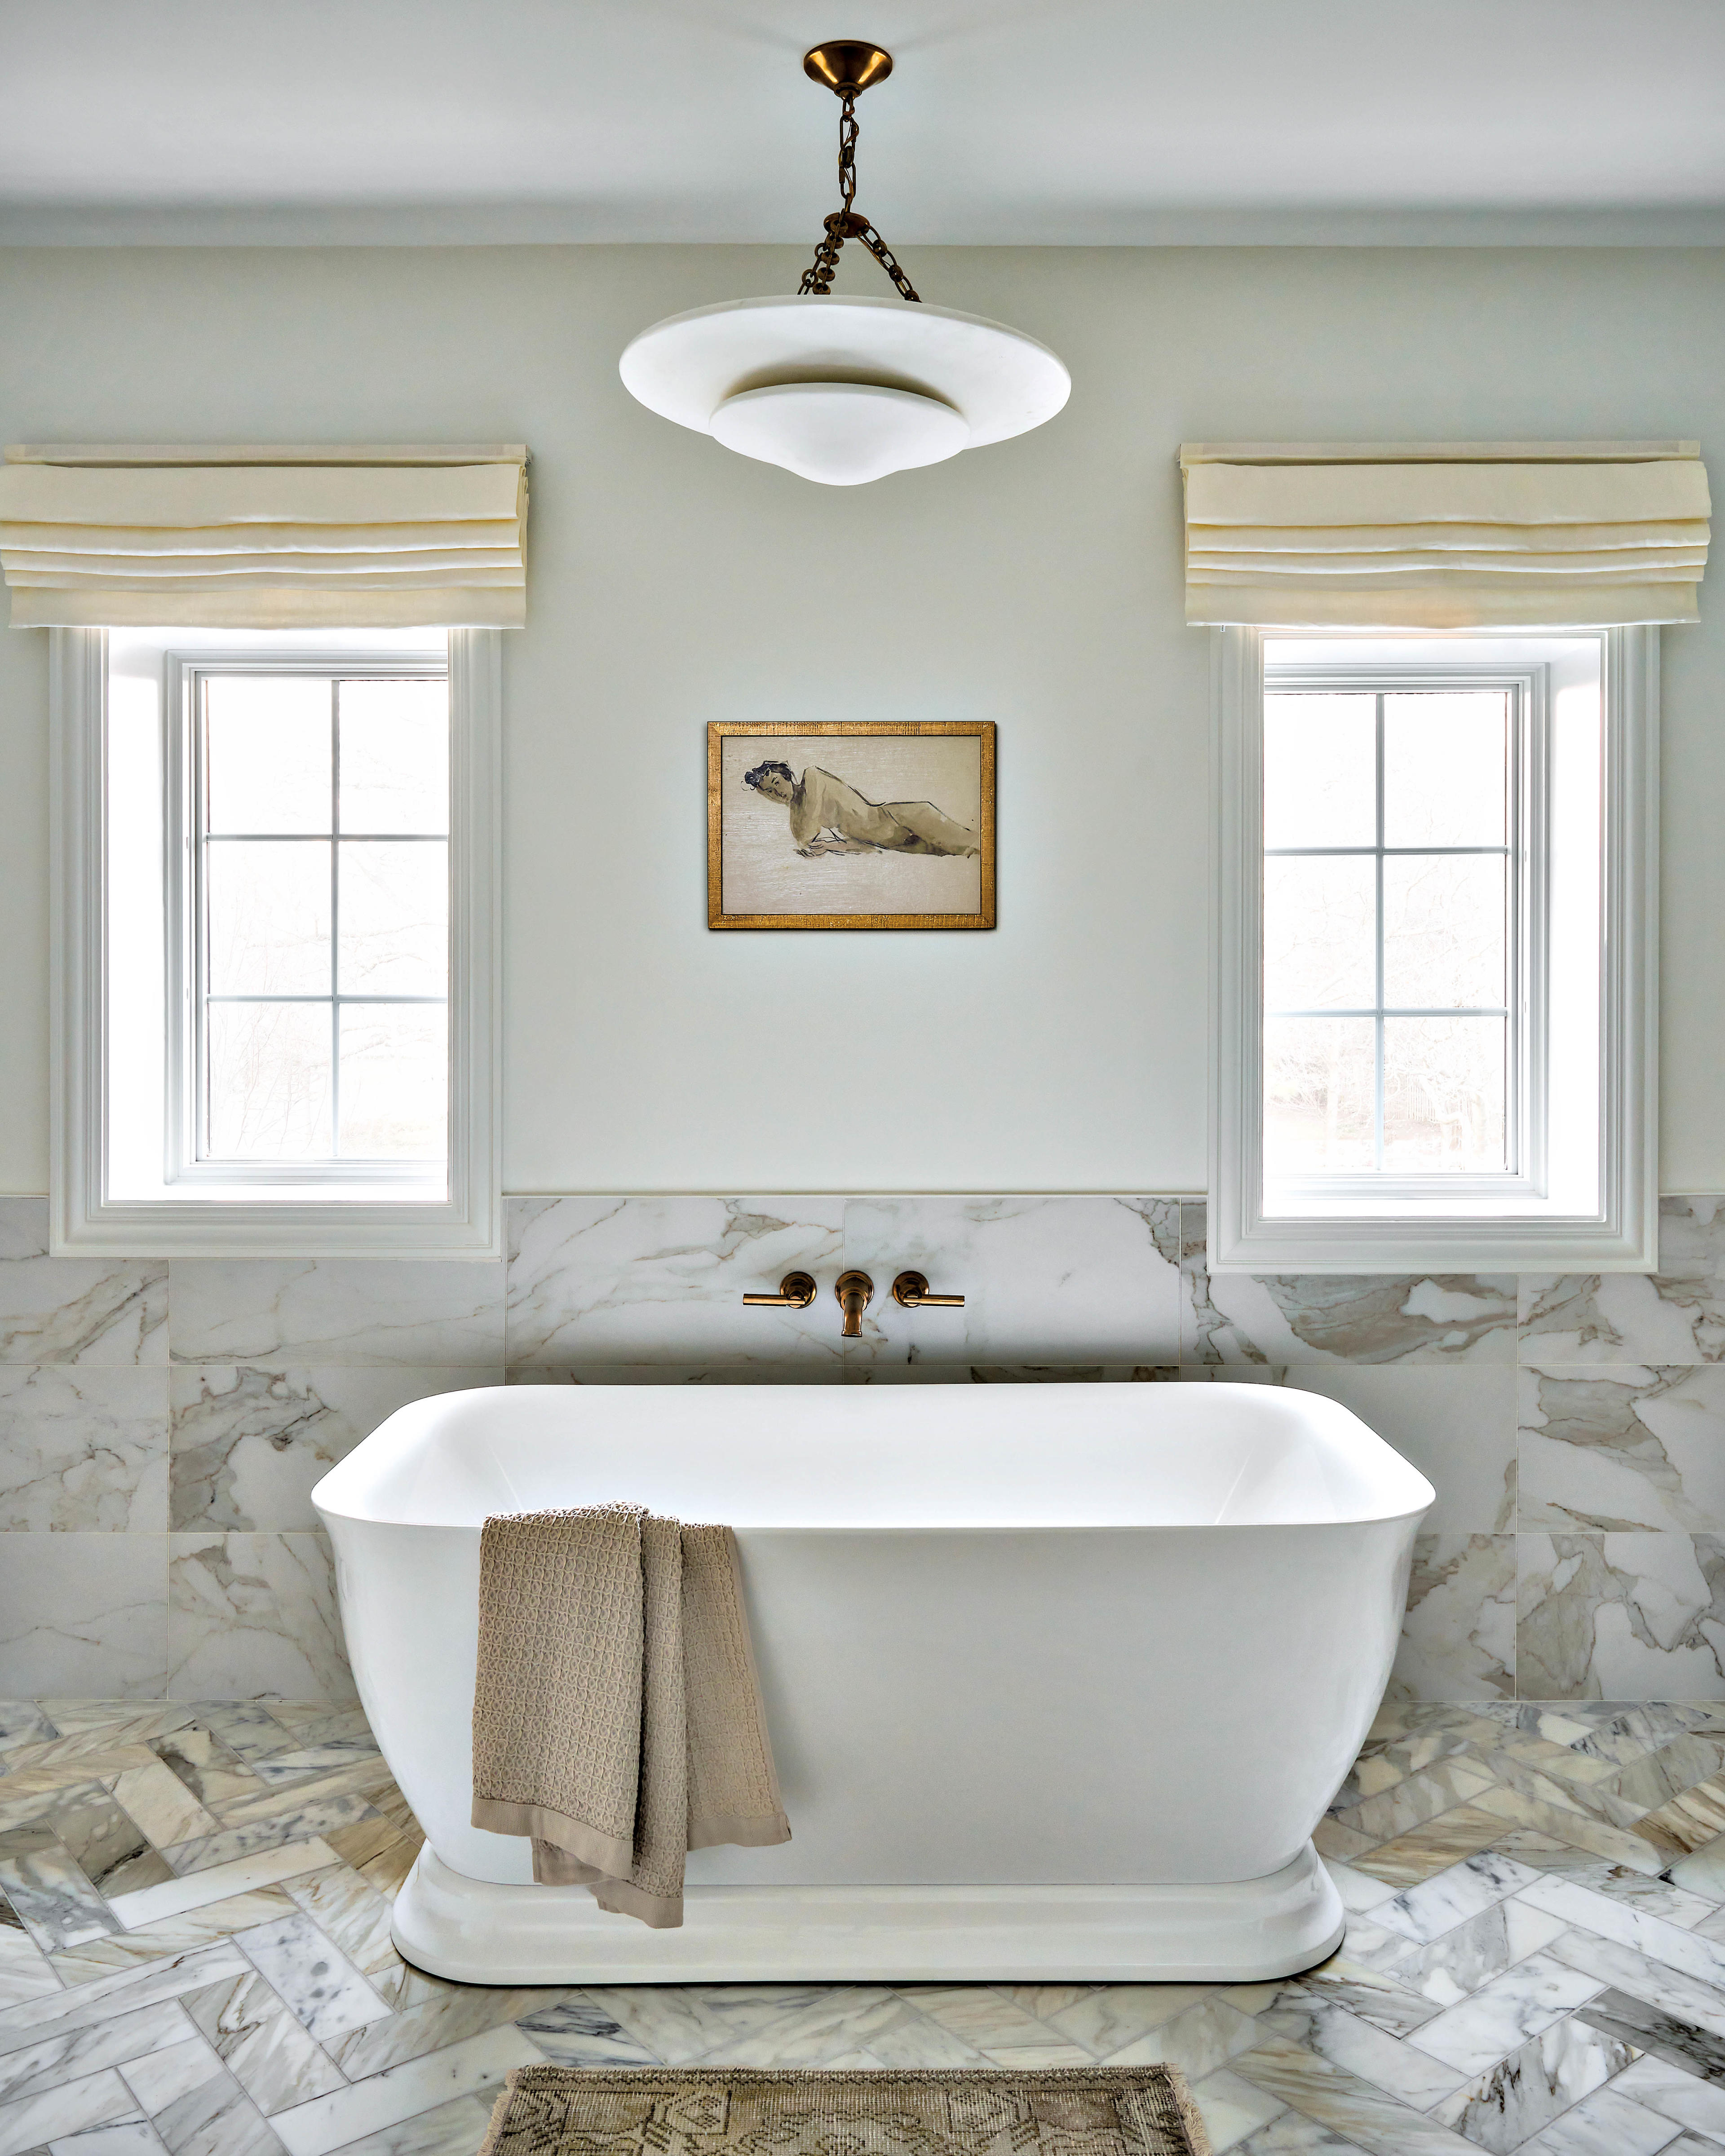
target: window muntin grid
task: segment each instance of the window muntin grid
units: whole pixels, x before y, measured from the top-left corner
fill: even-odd
[[[1267,1041],[1272,1019],[1370,1025],[1372,1042],[1368,1158],[1319,1170],[1307,1165],[1281,1170],[1271,1162],[1268,1128],[1265,1135],[1266,1173],[1317,1185],[1455,1183],[1461,1176],[1481,1182],[1527,1177],[1529,1148],[1525,891],[1528,865],[1523,819],[1531,719],[1524,684],[1456,678],[1428,681],[1341,676],[1320,680],[1269,675],[1265,683],[1266,739],[1276,706],[1303,698],[1372,701],[1369,842],[1263,845],[1265,919],[1260,941],[1266,957],[1260,1003]],[[1386,1029],[1400,1021],[1495,1020],[1502,1029],[1502,1147],[1495,1162],[1420,1168],[1386,1159]],[[1386,793],[1386,706],[1420,698],[1455,698],[1491,699],[1501,713],[1502,749],[1498,842],[1389,844]],[[1502,863],[1502,998],[1429,1003],[1394,1002],[1386,993],[1386,877],[1389,863],[1496,859]],[[1271,1002],[1269,993],[1270,862],[1277,860],[1358,862],[1369,880],[1372,922],[1369,945],[1347,986],[1368,992],[1327,1002]],[[1269,794],[1271,758],[1266,754],[1266,829],[1275,821]],[[1355,813],[1368,798],[1361,787]]]
[[[386,1172],[442,1164],[447,1158],[449,957],[449,733],[447,675],[419,668],[407,673],[381,670],[275,672],[254,668],[199,670],[193,690],[192,803],[192,936],[195,1158],[198,1164],[244,1164],[249,1171],[276,1164],[347,1170],[361,1165]],[[288,773],[299,799],[275,820],[294,824],[291,829],[214,829],[213,810],[216,760],[212,741],[211,690],[216,684],[292,685],[322,692],[326,706],[327,814],[307,814],[305,773]],[[327,890],[320,940],[328,947],[316,985],[249,989],[213,987],[213,903],[223,853],[249,846],[297,849],[320,865],[313,875]],[[227,1013],[249,1009],[309,1018],[327,1041],[327,1106],[316,1120],[327,1127],[327,1144],[238,1150],[214,1143],[212,1069],[218,1034]],[[440,865],[434,955],[429,960],[436,984],[422,990],[356,988],[344,973],[344,885],[351,901],[357,849],[388,850],[434,849]],[[439,721],[433,755],[419,775],[441,794],[441,808],[429,818],[422,806],[416,820],[436,828],[401,829],[413,816],[389,820],[362,816],[351,830],[344,820],[344,695],[382,684],[435,685]],[[421,1115],[424,1139],[393,1148],[344,1144],[343,1091],[345,1029],[369,1014],[422,1014],[437,1025],[434,1114]],[[422,1055],[422,1084],[431,1073],[430,1060]]]

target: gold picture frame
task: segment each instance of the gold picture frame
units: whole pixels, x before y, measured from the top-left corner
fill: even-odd
[[[714,930],[978,930],[995,927],[995,725],[989,721],[760,723],[717,721],[708,725],[708,928]]]

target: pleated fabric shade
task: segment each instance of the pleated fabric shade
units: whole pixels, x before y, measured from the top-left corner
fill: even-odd
[[[487,448],[8,449],[0,472],[0,563],[12,594],[12,626],[203,626],[252,628],[524,625],[525,615],[526,448]]]
[[[1186,488],[1187,620],[1193,624],[1431,629],[1532,626],[1559,628],[1694,620],[1709,540],[1710,493],[1696,443],[1656,444],[1186,445],[1180,454]]]

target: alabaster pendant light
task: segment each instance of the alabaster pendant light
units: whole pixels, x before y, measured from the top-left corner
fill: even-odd
[[[739,300],[694,310],[656,323],[630,342],[619,362],[624,386],[647,408],[682,425],[708,433],[726,447],[825,485],[855,485],[1024,433],[1057,414],[1069,397],[1071,379],[1060,359],[1034,338],[988,319],[924,304],[870,221],[855,210],[857,96],[891,72],[891,56],[868,42],[839,40],[817,46],[804,57],[804,71],[841,100],[839,165],[843,207],[824,218],[824,236],[796,295]],[[848,239],[860,239],[886,270],[899,297],[839,297],[830,290],[840,250]]]

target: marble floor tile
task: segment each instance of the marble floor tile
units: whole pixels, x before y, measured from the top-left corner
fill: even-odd
[[[235,1935],[235,1942],[313,2036],[326,2041],[384,2017],[390,2010],[364,1978],[301,1912]]]
[[[1588,1933],[1626,1947],[1725,1992],[1725,1948],[1634,1906],[1593,1892],[1568,1880],[1547,1876],[1522,1891],[1517,1899]]]
[[[342,2144],[339,2156],[475,2156],[486,2132],[493,2104],[490,2093],[484,2097],[462,2097]]]
[[[294,1902],[393,2004],[396,2002],[389,1984],[404,1967],[391,1943],[391,1903],[348,1865],[337,1864],[323,1870],[309,1871],[290,1880],[286,1890]]]
[[[137,2103],[116,2070],[110,2068],[67,2082],[56,2088],[0,2106],[0,2156],[17,2156],[44,2148],[54,2140],[80,2133],[82,2129],[139,2114]]]
[[[161,1958],[138,1969],[124,1969],[55,1994],[18,2003],[0,2010],[0,2056],[33,2042],[87,2028],[114,2015],[179,1996],[223,1979],[249,1974],[251,1967],[239,1950],[226,1939],[178,1955]]]
[[[116,1922],[85,1874],[54,1835],[44,1827],[16,1828],[0,1834],[0,1890],[39,1948],[51,1954],[117,1928]]]
[[[167,1865],[146,1835],[99,1782],[78,1783],[9,1803],[7,1797],[13,1784],[28,1779],[21,1774],[0,1784],[0,1816],[7,1825],[41,1827],[53,1833],[90,1883],[110,1902],[116,1894],[146,1887],[170,1876]]]
[[[1163,2025],[1181,2012],[1213,1994],[1214,1987],[1201,1985],[1122,1984],[1096,1988],[1042,2015],[1060,2035],[1099,2059],[1111,2056],[1153,2028]],[[1013,2001],[1034,2015],[1036,2011],[1021,1995],[1031,1987],[1016,1987],[1020,1997]]]
[[[1650,1876],[1575,1848],[1553,1845],[1551,1849],[1524,1855],[1515,1835],[1499,1845],[1501,1852],[1515,1857],[1544,1876],[1564,1877],[1594,1892],[1625,1902],[1688,1929],[1698,1928],[1703,1921],[1717,1914],[1717,1902],[1659,1876]]]
[[[336,1845],[332,1838],[340,1830],[377,1820],[377,1815],[361,1795],[345,1794],[308,1803],[282,1816],[255,1820],[167,1849],[163,1853],[176,1872],[182,1876],[223,1866],[270,1851],[326,1840],[333,1850]]]
[[[1466,2156],[1476,2148],[1451,2129],[1390,2097],[1370,2083],[1295,2045],[1276,2040],[1236,2056],[1230,2070],[1344,2139],[1346,2147],[1367,2151],[1367,2156]]]
[[[345,2076],[262,1977],[249,1974],[182,1995],[179,2005],[259,2110],[264,2115],[343,2087]]]
[[[1711,1986],[1629,1948],[1577,1929],[1563,1934],[1548,1950],[1552,1956],[1595,1979],[1603,1990],[1620,1990],[1679,2020],[1725,2039],[1725,1999]]]
[[[1481,1792],[1481,1804],[1461,1804],[1414,1831],[1396,1836],[1352,1860],[1352,1869],[1377,1878],[1394,1888],[1414,1887],[1491,1845],[1500,1836],[1502,1821],[1483,1809],[1483,1802],[1505,1794],[1494,1786]]]
[[[125,2081],[172,2156],[280,2156],[281,2143],[200,2034],[133,2062],[120,2070]]]
[[[164,1368],[0,1365],[0,1427],[6,1434],[0,1455],[0,1532],[43,1531],[164,1532],[167,1526],[167,1373]]]
[[[244,1763],[249,1763],[282,1748],[285,1725],[276,1720],[264,1706],[250,1701],[232,1701],[201,1704],[197,1710],[198,1723]]]
[[[1609,2086],[1585,2097],[1522,2146],[1528,2156],[1655,2156],[1671,2143],[1671,2122],[1635,2103]]]
[[[1628,2043],[1573,2017],[1554,2025],[1430,2108],[1431,2114],[1497,2156],[1507,2156],[1582,2098],[1602,2087],[1630,2062],[1635,2054]]]
[[[629,2034],[597,2002],[579,1993],[573,1996],[535,2010],[518,2018],[515,2025],[528,2036],[549,2063],[569,2068],[614,2067],[662,2064],[638,2039]],[[938,2064],[940,2061],[901,2062]]]
[[[1306,1974],[1301,1981],[1308,1991],[1341,2006],[1394,2037],[1404,2035],[1435,2016],[1443,2004],[1409,1986],[1404,1980],[1399,1961],[1384,1971],[1368,1968],[1350,1959],[1346,1946],[1343,1952]],[[1280,1994],[1281,1986],[1254,1987],[1230,1990],[1225,1996],[1245,2012],[1261,2013],[1266,2002],[1256,1995],[1261,1989]],[[1398,1943],[1404,1954],[1412,1955],[1419,1952],[1404,1939]]]
[[[1485,1793],[1476,1802],[1477,1813],[1517,1827],[1531,1830],[1631,1870],[1655,1876],[1663,1868],[1664,1859],[1646,1839],[1565,1807],[1547,1804],[1500,1785]]]
[[[1414,1952],[1394,1969],[1394,1981],[1439,2007],[1446,2007],[1468,1997],[1507,1970],[1550,1945],[1567,1928],[1563,1921],[1513,1899],[1501,1902]]]
[[[25,1931],[8,1902],[0,1894],[0,2008],[59,1989],[61,1979],[53,1964]]]
[[[329,1798],[352,1794],[362,1795],[370,1804],[381,1805],[400,1794],[387,1764],[377,1752],[343,1751],[334,1763],[277,1783],[261,1774],[256,1775],[254,1789],[223,1806],[221,1816],[223,1825],[237,1828],[254,1821],[285,1818],[310,1805]]]
[[[1193,2086],[1191,2094],[1206,2128],[1214,2156],[1224,2156],[1286,2111],[1279,2100],[1224,2068]]]
[[[1618,2076],[1615,2086],[1620,2093],[1697,2133],[1725,2142],[1725,2078],[1704,2079],[1649,2050]]]
[[[1286,1987],[1276,2004],[1255,2018],[1260,2041],[1272,2037],[1297,2046],[1365,2080],[1419,2111],[1428,2111],[1456,2088],[1462,2074],[1348,2012],[1345,2008],[1297,1984]]]
[[[1235,2144],[1240,2156],[1357,2156],[1364,2143],[1343,2138],[1340,2133],[1296,2112],[1284,2109],[1269,2123]]]
[[[1342,1821],[1378,1842],[1409,1832],[1493,1786],[1491,1774],[1461,1757],[1440,1760],[1337,1815]]]
[[[0,1699],[0,1762],[19,1746],[28,1746],[53,1738],[58,1732],[40,1703],[33,1700]]]
[[[312,2027],[325,2048],[350,2081],[358,2081],[413,2058],[444,2048],[559,2000],[558,1987],[523,1987],[509,1989],[442,1983],[438,1995],[402,2010],[370,2014],[362,2023],[349,2020],[338,2028]],[[832,2011],[833,1994],[826,1993],[810,2007]],[[290,2005],[296,2004],[292,1995],[272,1976]]]
[[[1425,1944],[1522,1888],[1533,1884],[1539,1875],[1527,1866],[1491,1852],[1481,1852],[1394,1897],[1373,1911],[1373,1922],[1418,1943]]]
[[[1633,1831],[1671,1859],[1682,1859],[1725,1834],[1725,1776],[1716,1776],[1686,1790],[1633,1822]]]
[[[64,1984],[74,1987],[110,1974],[138,1968],[146,1962],[189,1952],[247,1928],[293,1912],[294,1904],[280,1888],[264,1888],[234,1896],[142,1928],[107,1934],[54,1957],[52,1969]]]
[[[208,1726],[194,1723],[176,1732],[150,1740],[148,1748],[207,1811],[239,1800],[257,1790],[260,1783],[249,1767]]]
[[[316,1836],[306,1840],[275,1843],[256,1852],[192,1870],[139,1892],[117,1897],[111,1907],[121,1923],[128,1931],[158,1925],[166,1919],[327,1866],[336,1861],[335,1851]]]
[[[158,1849],[218,1830],[218,1824],[179,1776],[158,1758],[147,1765],[124,1770],[112,1784],[112,1796]]]
[[[362,2082],[274,2114],[270,2123],[290,2156],[325,2156],[457,2098],[496,2088],[511,2066],[543,2063],[529,2036],[506,2025],[441,2051],[413,2059]]]
[[[1625,1992],[1609,1989],[1598,1994],[1576,2017],[1596,2030],[1629,2045],[1688,2076],[1699,2076],[1712,2088],[1725,2107],[1725,2039],[1696,2024],[1678,2019],[1655,2005]]]
[[[1060,2048],[1076,2043],[1087,2058],[1096,2056],[1062,2027],[1042,2022],[988,1988],[952,1986],[915,1994],[917,2009],[951,2033],[990,2059],[1000,2049]]]
[[[164,2143],[147,2118],[135,2117],[120,2122],[90,2128],[48,2143],[46,2156],[168,2156]]]
[[[189,2031],[178,2002],[169,1999],[116,2015],[78,2030],[49,2035],[0,2055],[0,2104],[56,2089],[69,2082],[182,2040]]]
[[[1548,1950],[1522,1961],[1415,2031],[1409,2043],[1467,2075],[1478,2075],[1592,1998],[1600,1987],[1597,1980],[1558,1958]]]
[[[1192,2082],[1200,2080],[1225,2064],[1238,2053],[1261,2044],[1265,2040],[1254,2019],[1214,1997],[1192,2005],[1108,2056],[1103,2063],[1116,2066],[1132,2066],[1165,2061],[1178,2066]],[[1011,2057],[990,2046],[985,2053],[997,2063],[1030,2066],[1042,2063],[1027,2049]],[[1086,2063],[1082,2056],[1057,2058],[1045,2055],[1047,2065]]]
[[[0,1194],[0,1362],[19,1363],[163,1364],[167,1363],[167,1265],[162,1261],[59,1258],[49,1255],[49,1207],[44,1199]]]

